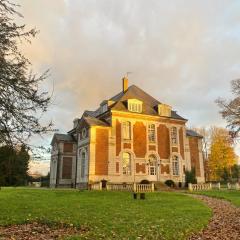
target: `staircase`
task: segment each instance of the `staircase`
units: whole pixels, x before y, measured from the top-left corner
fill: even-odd
[[[155,186],[155,190],[158,191],[174,191],[174,189],[169,187],[162,182],[154,182]]]

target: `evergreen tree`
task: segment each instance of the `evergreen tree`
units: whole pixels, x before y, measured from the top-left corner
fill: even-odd
[[[23,144],[20,149],[16,149],[11,146],[6,146],[0,147],[0,186],[24,185],[26,185],[28,175],[27,174],[29,161],[30,157],[28,153],[28,150]]]

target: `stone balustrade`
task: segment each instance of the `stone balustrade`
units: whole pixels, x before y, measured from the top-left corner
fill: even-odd
[[[195,184],[189,183],[188,186],[189,191],[196,191],[211,190],[212,188],[212,184],[210,183],[205,183]]]
[[[231,183],[227,183],[227,189],[232,190],[240,190],[240,188],[239,183],[233,183],[235,184]]]
[[[107,190],[112,191],[133,191],[133,184],[118,184],[108,183],[106,187]]]
[[[154,188],[154,183],[148,184],[130,183],[126,184],[128,183],[119,184],[115,183],[107,183],[106,186],[106,190],[109,191],[124,191],[140,193],[150,192],[154,192],[155,186]],[[100,192],[103,188],[102,189],[102,184],[101,182],[97,182],[90,185],[91,186],[90,189],[93,190],[100,190]]]

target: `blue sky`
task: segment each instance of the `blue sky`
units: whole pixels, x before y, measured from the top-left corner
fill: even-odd
[[[162,102],[169,104],[181,115],[189,119],[188,126],[198,127],[215,125],[224,127],[226,124],[219,114],[219,110],[214,101],[219,97],[230,97],[230,80],[240,78],[240,1],[225,1],[221,0],[199,1],[127,0],[87,0],[50,0],[21,0],[15,1],[21,5],[20,12],[24,15],[24,19],[18,21],[23,22],[30,27],[35,27],[41,31],[32,44],[23,46],[24,53],[31,59],[33,71],[42,72],[46,69],[50,69],[51,75],[45,83],[44,88],[52,90],[54,85],[54,101],[43,121],[52,120],[61,132],[65,132],[72,127],[72,119],[80,116],[85,109],[95,109],[101,101],[110,97],[121,90],[121,79],[127,71],[133,72],[129,77],[130,84],[134,84],[140,87]],[[49,144],[52,136],[48,136],[43,139],[33,139],[33,143]]]

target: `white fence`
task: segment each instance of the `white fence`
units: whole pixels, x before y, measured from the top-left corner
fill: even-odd
[[[154,185],[153,183],[151,184],[137,184],[133,187],[135,188],[134,191],[135,192],[141,192],[139,193],[144,192],[154,192]]]
[[[212,188],[212,184],[210,183],[194,184],[189,183],[188,186],[189,191],[196,191],[207,190],[211,190]]]
[[[154,192],[154,183],[148,184],[140,184],[136,183],[124,184],[111,183],[107,183],[105,189],[108,191],[125,191],[141,193],[148,192]],[[102,182],[92,183],[90,189],[93,190],[100,190],[100,192],[103,188],[102,187]]]
[[[106,187],[106,189],[112,191],[110,190],[115,191],[133,191],[133,184],[114,184],[108,183]]]
[[[226,190],[226,186],[221,186],[220,182],[218,183],[211,183],[197,184],[193,184],[189,183],[188,186],[189,191],[196,191],[207,190],[216,189],[220,190],[222,187],[222,189],[225,188]],[[230,190],[240,190],[240,186],[239,183],[227,183],[227,189]]]
[[[91,190],[102,190],[102,182],[98,182],[91,184],[90,187]]]
[[[227,183],[227,189],[232,190],[240,190],[240,188],[239,183],[231,184],[232,183]]]

